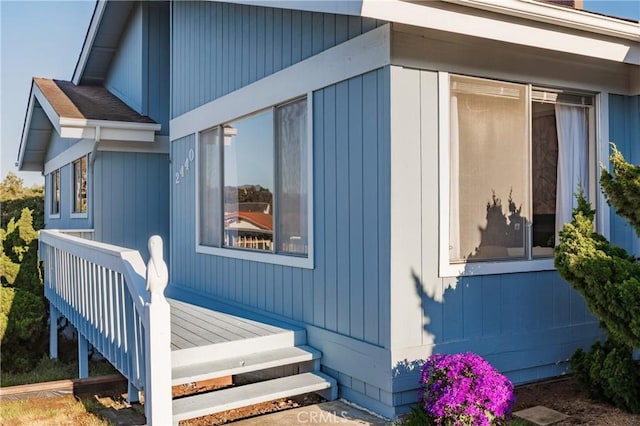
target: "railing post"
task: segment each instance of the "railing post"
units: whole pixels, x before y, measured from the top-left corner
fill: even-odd
[[[150,302],[146,305],[145,332],[145,358],[146,362],[145,381],[145,411],[148,425],[172,423],[171,356],[171,340],[170,307],[164,295],[164,291],[168,282],[168,270],[163,258],[163,245],[162,240],[159,236],[155,235],[149,239],[149,247],[150,259],[147,266],[146,274],[147,290],[151,293]]]
[[[85,378],[89,377],[89,368],[88,341],[78,330],[77,334],[78,348],[78,358],[79,378]]]
[[[50,326],[50,344],[49,349],[50,359],[58,359],[58,325],[59,313],[52,303],[49,303],[50,313],[50,320],[49,318]]]

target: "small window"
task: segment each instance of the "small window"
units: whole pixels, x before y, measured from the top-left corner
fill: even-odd
[[[74,196],[72,213],[87,213],[87,157],[85,156],[73,162],[73,192]]]
[[[60,215],[60,170],[58,169],[51,173],[51,194],[50,215]]]
[[[588,195],[594,178],[589,166],[593,161],[592,141],[593,137],[593,97],[589,95],[568,94],[564,91],[533,88],[529,85],[511,83],[452,75],[449,81],[449,260],[450,264],[498,261],[533,260],[552,257],[559,231],[565,222],[570,221],[574,202],[574,194],[580,185]]]
[[[201,246],[214,247],[307,257],[309,252],[308,193],[308,166],[307,99],[304,98],[252,114],[199,133],[199,242]]]

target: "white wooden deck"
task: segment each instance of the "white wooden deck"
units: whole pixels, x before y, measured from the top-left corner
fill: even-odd
[[[283,333],[289,333],[296,328],[290,328],[272,325],[225,312],[205,308],[173,299],[168,299],[171,307],[171,345],[172,351],[176,351],[198,347],[225,343],[276,335]]]

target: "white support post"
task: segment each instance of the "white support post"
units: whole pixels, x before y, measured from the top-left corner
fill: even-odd
[[[87,339],[78,332],[77,334],[78,346],[78,358],[79,378],[85,378],[89,377],[89,364],[88,347],[88,343]]]
[[[58,359],[58,320],[60,315],[57,309],[50,302],[50,320],[50,337],[49,335],[50,344],[49,351],[50,359]]]
[[[145,372],[145,412],[148,425],[166,423],[172,421],[171,358],[171,331],[170,306],[164,295],[164,291],[168,282],[168,269],[162,257],[163,252],[162,239],[155,234],[149,240],[150,259],[146,270],[147,288],[151,295],[150,300],[146,307],[145,348],[146,367]]]

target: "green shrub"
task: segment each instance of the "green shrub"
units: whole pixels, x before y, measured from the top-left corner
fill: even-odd
[[[2,369],[10,371],[25,371],[33,367],[47,350],[48,343],[46,318],[47,314],[47,308],[42,296],[35,294],[28,290],[20,288],[0,287],[1,306],[0,319],[0,334],[2,341]]]
[[[617,343],[609,339],[603,344],[596,342],[591,348],[589,352],[585,352],[580,348],[571,359],[571,368],[580,385],[586,390],[592,398],[602,400],[633,413],[640,413],[640,362],[633,360],[631,350],[623,344]]]

